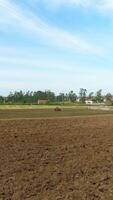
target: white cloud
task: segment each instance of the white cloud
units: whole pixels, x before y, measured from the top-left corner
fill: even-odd
[[[60,90],[64,91],[68,91],[71,89],[75,91],[79,90],[79,88],[83,87],[88,89],[90,91],[95,91],[101,88],[105,90],[109,90],[113,93],[112,87],[113,83],[112,79],[113,69],[109,70],[107,69],[91,68],[87,67],[82,69],[78,68],[72,71],[68,72],[64,74],[63,72],[58,74],[53,73],[48,71],[47,73],[39,72],[34,72],[31,70],[21,70],[8,69],[7,71],[3,69],[0,74],[0,89],[4,88],[4,90],[12,91],[17,90],[36,90],[40,89],[41,90],[50,89],[54,91],[60,92]],[[109,81],[105,81],[107,76],[108,78],[109,76]]]
[[[65,5],[64,6],[70,5],[75,6],[73,5],[77,6],[81,6],[85,7],[90,5],[91,3],[91,1],[89,0],[43,0],[43,2],[44,2],[48,5],[52,6],[53,7],[57,7]]]
[[[77,6],[85,8],[86,8],[90,7],[89,8],[95,4],[97,0],[27,0],[28,3],[33,6],[34,5],[39,3],[39,2],[43,3],[46,7],[53,9],[58,9],[59,7],[66,6],[66,7],[69,6]]]
[[[109,10],[113,9],[113,0],[40,0],[42,1],[47,5],[54,7],[67,6],[71,5],[74,6],[79,6],[89,8],[87,7],[91,8],[89,7],[98,8],[96,9],[100,8],[105,10]],[[39,0],[34,0],[35,3],[41,1]]]
[[[13,55],[7,56],[3,56],[3,54],[0,58],[0,66],[5,67],[10,66],[9,68],[13,70],[15,69],[17,71],[18,68],[24,68],[23,71],[26,67],[26,70],[30,70],[31,68],[31,71],[36,71],[34,70],[42,71],[42,72],[50,70],[50,71],[54,72],[54,70],[67,71],[67,70],[69,71],[75,67],[80,67],[77,65],[72,65],[72,67],[70,62],[70,64],[60,59],[51,58],[47,56],[43,55],[44,56],[37,56],[31,57],[30,55],[24,56],[18,56],[14,54],[14,57]],[[5,71],[0,69],[0,76],[2,71]],[[16,65],[17,69],[15,67]]]
[[[73,72],[77,73],[79,67],[79,72],[81,68],[83,68],[80,63],[77,62],[77,60],[73,62],[72,60],[60,57],[55,55],[47,54],[47,52],[39,53],[34,52],[34,54],[32,55],[26,50],[28,49],[24,49],[24,53],[19,50],[18,51],[14,49],[13,48],[9,49],[7,47],[2,50],[2,47],[0,47],[0,80],[3,76],[6,80],[6,76],[21,77],[26,75],[23,74],[27,74],[27,77],[25,78],[29,77],[28,75],[35,77],[40,73],[44,74],[49,72],[50,75],[51,73],[53,77],[55,73],[56,74],[59,74],[59,72],[64,74],[67,73]],[[84,62],[84,66],[85,68],[85,64]]]
[[[38,17],[34,16],[31,14],[26,12],[11,2],[13,1],[5,0],[0,0],[0,13],[2,12],[5,17],[5,19],[3,18],[2,20],[6,20],[8,25],[9,24],[12,25],[12,24],[17,27],[18,26],[19,31],[26,31],[28,35],[29,33],[28,31],[37,37],[38,36],[39,38],[39,36],[44,39],[50,43],[62,48],[66,48],[71,49],[74,51],[77,51],[87,53],[92,53],[98,55],[102,54],[102,49],[93,44],[90,44],[90,42],[87,42],[85,39],[73,34],[72,36],[72,34],[65,31],[52,26],[42,20]],[[77,4],[77,1],[73,0],[74,1],[70,0],[74,3],[76,2]]]
[[[97,6],[97,8],[98,8],[104,11],[110,11],[111,10],[112,12],[113,8],[113,0],[100,0]]]
[[[28,1],[31,5],[41,2],[47,6],[48,7],[53,9],[57,9],[62,6],[77,6],[87,8],[91,9],[89,8],[91,8],[99,10],[105,10],[103,11],[113,10],[113,0],[28,0]]]

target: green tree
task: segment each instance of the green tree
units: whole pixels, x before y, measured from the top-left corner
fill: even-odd
[[[111,93],[107,93],[105,97],[106,101],[107,106],[108,105],[111,105],[112,103],[112,94]]]
[[[54,92],[52,92],[49,90],[47,90],[46,92],[45,90],[46,98],[49,102],[54,102],[55,100],[55,96]]]
[[[0,104],[3,104],[4,102],[4,97],[0,96]]]
[[[69,100],[74,103],[76,101],[77,97],[76,93],[75,93],[72,91],[70,91],[68,95],[69,96]]]
[[[97,91],[95,98],[96,102],[99,103],[103,102],[102,89],[101,89]]]
[[[88,96],[89,100],[90,99],[93,97],[94,93],[95,92],[90,92]]]
[[[57,101],[60,102],[62,102],[64,105],[65,95],[64,93],[60,93],[57,97]]]
[[[87,90],[83,88],[80,88],[79,96],[80,98],[80,102],[84,103],[86,98]]]

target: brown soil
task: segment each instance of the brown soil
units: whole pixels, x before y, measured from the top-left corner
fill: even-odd
[[[113,200],[113,116],[106,116],[100,117],[93,116],[91,117],[79,117],[66,119],[51,119],[29,120],[9,120],[0,121],[0,200]]]

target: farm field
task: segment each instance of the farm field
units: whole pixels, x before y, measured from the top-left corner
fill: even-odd
[[[15,109],[15,112],[7,113],[7,112],[0,114],[5,120],[0,120],[0,200],[102,200],[113,200],[113,116],[101,115],[76,117],[60,118],[54,116],[54,118],[26,119],[13,120],[12,117],[28,117],[28,112],[27,114],[22,110],[19,115]],[[29,117],[34,117],[33,111]],[[7,120],[8,116],[11,120]]]
[[[93,109],[89,109],[86,107],[71,107],[67,108],[65,107],[61,107],[62,111],[60,112],[55,112],[54,109],[56,107],[52,107],[44,109],[43,106],[41,108],[35,109],[0,109],[0,119],[24,119],[31,118],[29,119],[36,118],[43,118],[64,117],[72,117],[76,116],[93,115],[113,114],[113,110],[105,110]]]

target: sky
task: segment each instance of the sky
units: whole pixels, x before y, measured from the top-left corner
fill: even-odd
[[[109,92],[113,93],[113,0],[0,0],[0,95],[7,95],[10,91],[21,90],[25,91],[30,90],[51,90],[56,93],[65,92],[72,90],[77,93],[80,88],[86,88],[89,92],[93,91],[95,92],[100,89],[105,93]]]

